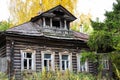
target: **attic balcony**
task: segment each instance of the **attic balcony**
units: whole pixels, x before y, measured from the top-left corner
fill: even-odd
[[[54,20],[51,18],[49,19],[43,18],[43,23],[42,24],[44,25],[40,25],[43,27],[39,27],[42,29],[40,29],[42,33],[50,35],[54,36],[53,35],[64,36],[68,35],[66,36],[70,36],[74,33],[70,30],[69,29],[69,22],[68,22],[65,20],[60,21],[62,20]]]
[[[45,33],[49,35],[51,34],[52,35],[59,35],[63,36],[68,35],[72,35],[74,33],[70,30],[67,30],[59,28],[53,27],[52,28],[49,26],[45,26],[47,27],[41,27],[41,29],[40,29],[42,33]]]

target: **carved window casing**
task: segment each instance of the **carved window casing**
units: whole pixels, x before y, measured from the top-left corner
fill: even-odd
[[[88,61],[86,60],[83,64],[81,61],[81,57],[83,57],[79,54],[77,54],[77,68],[78,72],[88,72]]]
[[[54,59],[54,55],[55,53],[49,50],[45,50],[47,51],[41,51],[42,56],[41,60],[42,58],[42,70],[45,68],[47,71],[52,70],[54,71],[55,69],[55,65],[54,67],[55,62]]]
[[[36,64],[35,60],[36,62],[35,57],[35,51],[33,50],[21,50],[21,68],[22,72],[24,70],[30,70],[35,71],[36,69]]]
[[[72,54],[68,52],[64,51],[66,52],[60,52],[59,55],[60,59],[59,57],[60,61],[59,59],[60,63],[60,70],[63,71],[67,70],[67,69],[71,71],[72,71]]]
[[[109,69],[109,61],[107,56],[104,56],[102,59],[102,63],[103,69]]]

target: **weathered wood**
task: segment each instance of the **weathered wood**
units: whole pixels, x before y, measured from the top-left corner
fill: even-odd
[[[76,53],[74,51],[72,54],[72,61],[73,71],[77,72],[77,60]]]
[[[74,16],[62,7],[60,6],[57,7],[59,8],[55,8],[50,11],[41,14],[41,16],[37,16],[30,21],[28,22],[13,28],[9,29],[2,34],[0,34],[1,41],[0,42],[0,57],[7,57],[8,65],[8,75],[10,79],[14,74],[17,80],[21,80],[23,79],[21,73],[22,75],[22,67],[23,60],[21,54],[21,50],[25,50],[30,49],[34,51],[35,51],[35,58],[33,57],[31,57],[35,59],[35,62],[36,72],[38,72],[42,71],[42,61],[42,53],[40,52],[48,50],[54,53],[55,54],[53,59],[54,59],[55,70],[56,69],[60,69],[60,55],[65,52],[67,52],[67,54],[70,54],[70,61],[72,62],[70,66],[72,70],[72,71],[77,72],[77,58],[76,54],[80,53],[82,49],[87,50],[89,50],[89,46],[88,48],[86,41],[88,40],[88,35],[82,33],[76,32],[69,30],[70,28],[70,22],[76,19]],[[96,75],[98,71],[97,72],[97,68],[98,64],[96,64],[91,61],[89,61],[88,64],[88,71],[91,73]],[[104,70],[105,73],[107,73],[111,70]],[[52,23],[55,22],[57,23]],[[61,11],[62,9],[62,13]]]
[[[0,50],[0,57],[5,57],[6,55],[6,46],[5,45],[1,47]]]
[[[1,58],[0,56],[0,72],[6,72],[7,70],[7,65],[8,67],[7,62],[7,57],[3,57]]]

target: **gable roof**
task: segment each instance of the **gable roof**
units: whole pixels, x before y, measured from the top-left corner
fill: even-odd
[[[60,10],[66,14],[71,17],[71,21],[75,21],[73,20],[77,19],[74,15],[67,10],[67,9],[60,5],[59,5],[51,9],[49,9],[49,10],[44,12],[39,15],[32,18],[31,21],[35,21],[42,17],[43,16],[48,13],[49,16],[51,12],[52,13],[54,11],[59,9]]]
[[[23,24],[9,29],[6,31],[5,32],[9,34],[12,34],[10,33],[24,36],[32,36],[30,37],[34,36],[38,37],[42,36],[52,38],[61,39],[74,40],[78,40],[85,41],[85,43],[88,39],[88,35],[78,32],[74,31],[69,31],[73,34],[71,35],[67,34],[69,35],[65,35],[61,36],[63,35],[54,34],[54,35],[50,33],[46,33],[41,31],[42,30],[40,26],[35,23],[31,22],[27,22]]]
[[[69,15],[70,17],[71,15],[73,20],[77,18],[70,13],[70,12],[60,5],[57,6],[45,12],[40,15],[35,17],[32,19],[33,21],[30,21],[22,24],[15,27],[13,27],[9,29],[6,31],[4,31],[8,34],[12,34],[26,36],[32,37],[33,36],[40,37],[40,36],[52,38],[59,39],[75,40],[86,41],[88,40],[88,35],[81,33],[73,31],[68,31],[68,33],[72,33],[72,35],[70,34],[65,35],[67,34],[64,35],[62,34],[63,35],[59,34],[55,33],[56,34],[42,32],[42,27],[34,22],[34,19],[35,20],[39,19],[41,16],[45,16],[43,14],[52,12],[53,11],[59,9],[65,12],[65,14]]]

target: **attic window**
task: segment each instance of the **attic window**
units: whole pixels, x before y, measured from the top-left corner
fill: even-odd
[[[60,21],[52,21],[53,27],[60,28]]]
[[[50,18],[45,18],[46,26],[49,27],[50,25]]]

